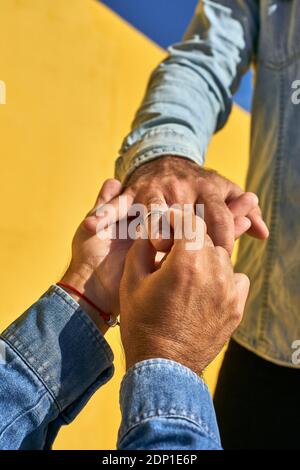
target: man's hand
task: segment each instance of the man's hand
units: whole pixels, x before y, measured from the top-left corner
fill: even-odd
[[[121,320],[121,335],[126,357],[127,368],[140,361],[152,358],[164,358],[176,361],[190,368],[199,374],[214,359],[241,321],[249,289],[249,280],[244,274],[234,274],[228,253],[221,247],[214,247],[209,237],[205,234],[205,246],[197,251],[185,249],[192,239],[175,240],[171,249],[157,270],[155,266],[156,250],[147,238],[136,240],[128,253],[120,288]],[[202,219],[194,217],[198,232],[204,229],[205,225]]]
[[[128,250],[132,244],[132,240],[115,238],[100,239],[97,234],[97,230],[101,230],[101,222],[104,218],[102,214],[97,215],[102,206],[118,199],[121,191],[121,183],[113,178],[105,182],[101,189],[94,207],[89,213],[80,225],[75,234],[72,245],[72,259],[69,267],[62,280],[71,285],[83,293],[101,309],[106,313],[112,314],[115,316],[119,314],[119,286],[125,260]],[[84,310],[92,316],[94,320],[100,328],[103,333],[107,328],[100,319],[99,314],[77,296],[70,292],[70,293],[81,305]],[[121,217],[126,214],[120,214]],[[113,229],[113,225],[109,228]]]
[[[129,177],[124,193],[128,195],[134,202],[144,204],[150,209],[151,204],[156,204],[164,209],[175,203],[182,204],[204,204],[204,217],[209,235],[216,246],[223,246],[231,255],[235,239],[246,232],[255,237],[261,239],[267,238],[269,233],[267,227],[262,218],[257,196],[253,193],[245,192],[238,186],[215,172],[203,168],[188,159],[172,156],[164,156],[141,166]]]

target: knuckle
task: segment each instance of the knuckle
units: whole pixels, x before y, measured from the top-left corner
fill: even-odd
[[[152,206],[162,206],[164,203],[164,199],[158,195],[154,195],[147,199],[147,205],[150,210]]]
[[[156,179],[151,179],[151,182],[145,182],[143,186],[143,190],[147,190],[147,193],[151,199],[151,197],[156,197],[157,194],[160,186],[162,186],[157,183]]]
[[[228,306],[230,314],[230,321],[234,328],[236,328],[241,322],[243,315],[243,313],[239,307],[239,300],[237,295],[236,295],[231,298],[231,299],[228,304]]]
[[[218,294],[223,296],[226,295],[228,287],[228,278],[223,270],[218,269],[216,273],[215,274],[215,282]]]
[[[228,254],[226,250],[221,246],[217,246],[215,249],[215,251],[218,256],[218,257],[223,258],[224,256],[228,257]]]
[[[104,184],[120,184],[120,181],[114,178],[109,178],[105,180]]]
[[[201,189],[201,194],[202,192],[203,196],[208,196],[209,194],[211,198],[212,196],[212,195],[216,190],[216,186],[213,181],[211,181],[210,177],[204,177],[204,178],[200,176],[199,178],[198,176],[198,184]]]
[[[220,175],[217,171],[211,170],[210,172],[210,176],[212,183],[213,181],[214,186],[218,186],[219,187],[222,183],[223,185],[226,184],[227,186],[228,181],[224,176]]]
[[[247,287],[248,291],[249,291],[251,283],[250,279],[245,273],[244,276],[244,280],[245,284]]]
[[[239,274],[240,278],[245,285],[246,286],[248,286],[249,288],[250,284],[250,279],[245,273],[241,273]]]
[[[230,246],[230,242],[228,240],[225,245],[225,247],[221,246],[217,246],[215,249],[215,251],[218,261],[219,261],[220,269],[224,269],[230,267],[232,271],[234,271],[233,270],[229,254],[228,250],[228,246]]]
[[[218,210],[214,211],[213,216],[213,221],[216,225],[224,227],[233,228],[233,218],[231,214],[225,208],[221,207]]]
[[[124,186],[124,191],[129,192],[129,191],[133,194],[135,194],[139,199],[144,192],[144,188],[146,185],[146,181],[141,177],[133,180],[129,180]]]
[[[239,184],[232,182],[234,181],[228,180],[227,180],[229,185],[231,190],[237,193],[238,193],[242,194],[244,190]]]
[[[217,289],[217,294],[222,292],[223,296],[224,294],[223,290],[227,289],[227,288],[229,284],[228,279],[228,275],[227,270],[225,270],[222,264],[222,262],[216,253],[216,252],[215,248],[210,248],[210,250],[211,254],[207,255],[209,256],[210,269],[212,280],[214,283]]]
[[[185,201],[187,195],[191,185],[187,185],[185,181],[180,182],[177,178],[171,178],[169,181],[167,186],[170,199],[174,200],[175,201]]]
[[[232,309],[231,317],[232,323],[235,328],[238,327],[242,320],[243,315],[241,311],[238,308],[237,303]]]
[[[181,185],[181,181],[179,180],[177,175],[175,174],[165,175],[165,179],[168,183],[173,189],[180,189]]]
[[[251,203],[255,206],[259,204],[259,200],[257,195],[255,193],[251,192],[245,192],[244,194],[244,198],[250,203]]]

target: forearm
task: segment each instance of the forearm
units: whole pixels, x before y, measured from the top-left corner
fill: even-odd
[[[174,450],[221,449],[221,444],[212,401],[206,385],[198,376],[189,369],[175,362],[162,359],[153,359],[138,363],[128,371],[122,383],[120,400],[122,415],[122,423],[119,431],[118,448],[123,450],[162,449]]]
[[[213,133],[224,125],[230,113],[233,93],[237,88],[241,78],[248,68],[253,57],[258,27],[258,9],[256,0],[246,0],[235,2],[226,0],[212,1],[203,0],[199,7],[183,42],[170,48],[168,58],[153,72],[143,103],[138,111],[130,134],[125,140],[116,164],[116,174],[122,181],[136,168],[142,164],[163,155],[176,155],[189,158],[201,165],[204,161],[207,147]]]
[[[92,320],[68,294],[57,286],[53,286],[48,292],[4,332],[1,336],[2,359],[0,365],[1,398],[0,403],[0,449],[45,449],[50,448],[61,426],[73,420],[96,390],[113,376],[113,354],[105,340]]]

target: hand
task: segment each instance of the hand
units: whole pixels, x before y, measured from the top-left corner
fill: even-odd
[[[233,249],[234,241],[246,232],[252,236],[261,239],[267,238],[269,233],[267,227],[262,218],[257,196],[249,192],[245,192],[237,185],[219,175],[214,171],[208,170],[187,159],[173,156],[164,156],[141,166],[129,177],[124,193],[136,202],[146,205],[150,209],[151,204],[155,204],[165,208],[175,203],[182,204],[204,204],[204,217],[209,235],[216,246],[222,246],[231,254]]]
[[[220,247],[214,247],[209,237],[205,234],[205,247],[196,251],[186,249],[187,239],[175,240],[173,246],[158,269],[154,268],[156,251],[148,239],[136,240],[127,255],[124,272],[120,287],[121,323],[121,335],[126,357],[127,368],[140,361],[152,358],[163,358],[173,360],[182,364],[200,374],[209,363],[214,359],[241,321],[249,289],[249,280],[244,274],[234,274],[228,252]],[[194,215],[197,230],[203,230],[205,225],[203,221]],[[175,219],[171,218],[174,227]]]
[[[101,189],[94,207],[79,226],[74,237],[72,245],[72,259],[69,267],[62,280],[71,285],[83,293],[91,300],[102,310],[106,313],[112,314],[115,316],[119,314],[119,285],[127,252],[133,242],[130,239],[124,240],[108,238],[104,240],[98,237],[97,232],[101,227],[101,221],[104,215],[98,214],[97,209],[103,205],[108,203],[112,200],[116,201],[121,191],[121,182],[111,179],[106,181]],[[103,333],[107,330],[106,324],[102,321],[98,313],[75,294],[69,292],[88,314],[90,314]]]

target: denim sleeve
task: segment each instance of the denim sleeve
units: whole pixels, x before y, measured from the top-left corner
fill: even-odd
[[[122,423],[119,431],[118,448],[122,450],[200,450],[208,449],[221,450],[220,438],[213,405],[211,397],[207,387],[201,379],[189,369],[175,362],[162,359],[153,359],[138,363],[128,371],[123,380],[120,393],[120,401],[122,416]]]
[[[95,325],[74,300],[63,290],[55,285],[30,308],[1,334],[0,345],[0,449],[50,449],[53,442],[61,426],[73,420],[96,390],[113,376],[113,356],[112,351]]]
[[[152,74],[143,102],[136,115],[131,132],[124,141],[116,165],[116,177],[123,181],[140,165],[160,156],[170,154],[188,158],[200,164],[204,163],[206,150],[213,133],[222,128],[228,119],[232,105],[232,95],[237,89],[243,75],[247,70],[255,56],[259,24],[259,15],[258,0],[201,0],[183,42],[176,44],[169,48],[167,57]]]

